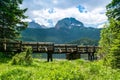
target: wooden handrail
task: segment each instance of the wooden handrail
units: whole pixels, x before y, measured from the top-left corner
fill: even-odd
[[[18,49],[22,51],[24,46],[31,46],[33,48],[33,52],[40,52],[40,48],[44,48],[44,51],[47,52],[51,50],[52,52],[56,52],[53,50],[58,49],[58,54],[60,52],[64,52],[61,50],[65,49],[64,53],[67,52],[65,53],[70,52],[71,52],[71,53],[75,51],[78,52],[85,52],[83,51],[90,52],[95,52],[96,50],[102,48],[98,46],[82,46],[74,44],[55,44],[51,42],[24,42],[20,41],[16,42],[2,42],[1,40],[0,44],[0,48],[3,48],[4,50],[0,49],[0,51],[6,51],[10,49],[15,49],[13,48]],[[4,48],[5,46],[7,48],[5,49]]]

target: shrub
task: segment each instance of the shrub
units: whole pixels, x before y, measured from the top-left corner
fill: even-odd
[[[25,47],[25,48],[24,52],[18,53],[12,58],[11,64],[14,65],[28,65],[32,64],[33,61],[32,56],[32,48],[30,47]]]

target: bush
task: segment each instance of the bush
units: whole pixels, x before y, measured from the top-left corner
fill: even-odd
[[[25,48],[24,52],[18,53],[12,58],[11,64],[14,65],[28,65],[32,64],[33,60],[32,55],[32,48],[30,47],[25,47]]]

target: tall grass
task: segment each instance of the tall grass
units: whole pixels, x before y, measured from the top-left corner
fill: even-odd
[[[28,66],[22,65],[24,66],[20,65],[13,65],[15,66],[8,64],[10,63],[4,63],[0,65],[0,80],[119,80],[120,78],[120,74],[119,70],[115,70],[110,68],[111,67],[107,67],[102,65],[102,61],[89,62],[89,61],[80,60],[66,61],[68,60],[61,61],[57,61],[49,62],[41,61],[37,59],[34,59],[33,63],[31,63],[33,64]]]

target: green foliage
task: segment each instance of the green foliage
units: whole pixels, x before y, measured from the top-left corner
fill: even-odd
[[[102,48],[100,51],[102,54],[103,56],[104,54],[104,60],[105,64],[112,66],[112,68],[120,68],[120,56],[119,58],[120,54],[120,46],[119,48],[120,44],[120,0],[112,0],[111,3],[110,3],[106,6],[107,10],[106,15],[108,16],[109,22],[109,26],[108,24],[106,28],[102,30],[101,34],[100,45]]]
[[[24,0],[1,0],[0,3],[0,39],[6,40],[7,39],[15,39],[20,37],[20,31],[26,27],[27,25],[27,23],[21,20],[27,18],[24,14],[25,13],[27,9],[21,9],[19,5],[23,3],[21,2]]]
[[[118,49],[115,48],[118,48],[119,50],[120,47],[117,46],[120,44],[119,42],[120,38],[119,39],[120,35],[119,37],[120,33],[120,22],[113,19],[111,19],[109,23],[109,25],[107,25],[107,27],[102,30],[101,35],[100,44],[99,45],[103,48],[99,51],[100,55],[100,56],[104,57],[104,60],[105,64],[110,66],[111,65],[114,69],[115,65],[117,66],[116,62],[117,64],[119,61],[119,59],[116,60],[115,57],[116,59],[115,55],[120,56],[119,51],[114,51]],[[113,66],[114,64],[114,68]]]
[[[115,40],[115,42],[110,51],[112,51],[110,53],[112,57],[111,62],[111,66],[114,68],[119,68],[120,70],[120,41],[119,40]]]
[[[107,27],[110,25],[104,25],[104,27],[101,31],[100,36],[99,46],[103,48],[98,51],[100,52],[98,52],[100,57],[102,58],[107,55],[108,52],[109,54],[110,48],[111,44],[110,46],[112,40],[111,39],[112,34],[111,33],[110,29]]]
[[[102,61],[90,62],[82,60],[64,61],[55,61],[47,63],[39,60],[38,59],[34,59],[34,60],[33,64],[26,67],[27,66],[21,66],[17,65],[17,66],[8,65],[4,64],[0,65],[0,80],[119,80],[120,78],[120,71],[118,70],[111,69],[110,67],[103,66],[103,62]]]
[[[9,70],[5,72],[3,72],[2,76],[1,74],[1,79],[0,80],[32,80],[32,76],[31,78],[32,72],[30,71],[28,71],[24,69],[20,68],[14,68],[16,69]]]
[[[32,64],[33,59],[32,58],[32,48],[30,47],[25,47],[25,51],[17,54],[12,58],[11,64],[14,65],[28,65]]]

